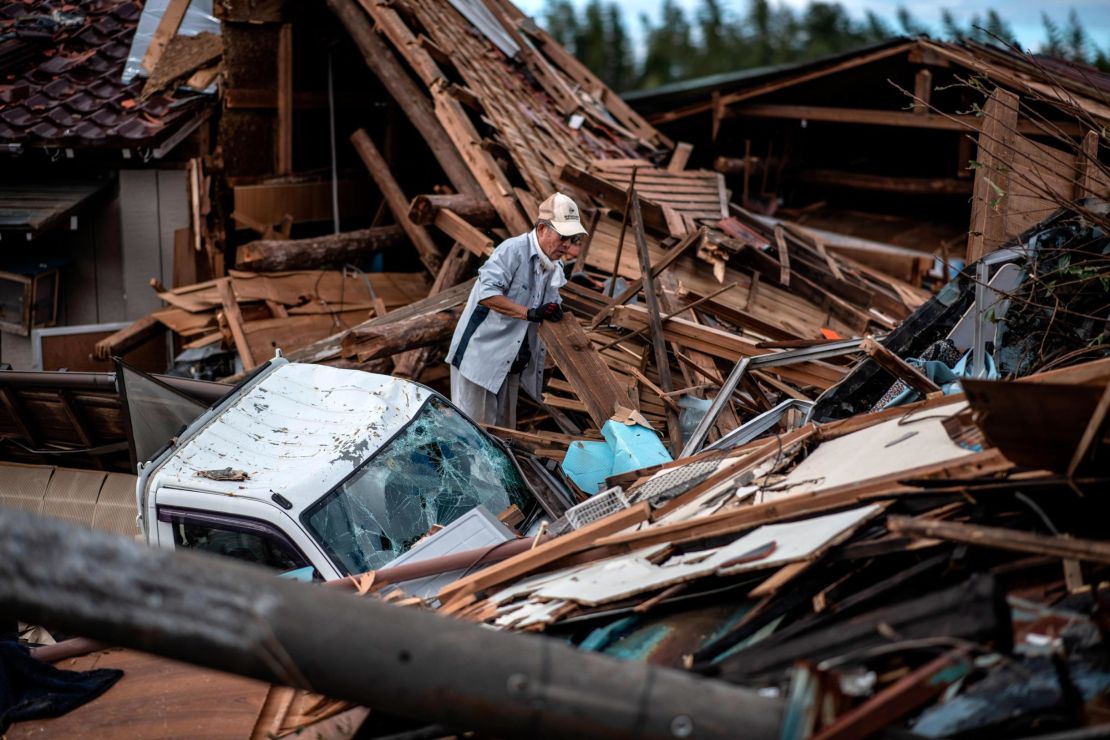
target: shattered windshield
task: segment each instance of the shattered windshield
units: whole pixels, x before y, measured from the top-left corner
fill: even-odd
[[[354,474],[309,509],[302,517],[307,527],[337,563],[350,574],[379,568],[405,552],[435,525],[446,525],[480,504],[492,512],[500,512],[514,504],[524,509],[530,492],[508,455],[469,421],[443,400],[433,396],[403,430],[372,456]]]

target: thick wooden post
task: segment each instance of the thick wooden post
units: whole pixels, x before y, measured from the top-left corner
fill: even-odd
[[[399,226],[390,225],[297,240],[261,239],[239,246],[236,253],[236,269],[264,272],[289,270],[312,269],[354,261],[372,253],[406,243],[408,237]]]
[[[277,68],[278,73],[277,121],[276,171],[280,175],[289,175],[293,169],[292,159],[293,155],[292,135],[293,101],[292,24],[286,23],[281,26],[279,33]]]
[[[1000,247],[1006,240],[1006,224],[1010,198],[1008,194],[1010,175],[1014,157],[1014,139],[1018,123],[1018,95],[997,87],[986,104],[979,135],[966,262],[971,263]]]

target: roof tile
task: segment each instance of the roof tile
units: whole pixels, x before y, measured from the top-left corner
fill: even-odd
[[[143,5],[142,0],[0,0],[0,27],[13,20],[34,17],[48,18],[58,12],[77,22],[40,23],[34,27],[44,38],[20,39],[14,55],[8,54],[0,81],[0,141],[50,146],[132,146],[157,143],[212,102],[190,97],[179,100],[170,95],[157,95],[144,103],[124,109],[122,101],[138,99],[144,80],[123,85],[122,74]]]
[[[18,127],[25,127],[33,123],[39,119],[34,113],[23,106],[17,106],[0,112],[0,118],[11,126]]]

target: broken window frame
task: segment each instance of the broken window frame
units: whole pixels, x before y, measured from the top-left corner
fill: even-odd
[[[425,413],[434,403],[454,414],[458,421],[470,427],[478,437],[484,440],[504,458],[519,481],[519,488],[527,497],[519,502],[506,490],[505,495],[511,505],[515,503],[523,510],[536,500],[535,493],[515,458],[502,441],[488,434],[442,395],[433,392],[406,423],[330,490],[303,510],[299,518],[305,530],[325,553],[339,573],[354,574],[344,558],[335,551],[333,544],[311,521],[314,516],[345,492],[348,485],[360,479],[376,461],[393,448],[395,442],[404,438],[411,427],[425,417]],[[416,542],[412,542],[394,555],[396,557],[408,551]],[[444,527],[459,517],[449,521],[435,522]],[[474,505],[489,505],[489,501],[479,501]]]
[[[29,275],[24,275],[0,271],[0,282],[14,283],[22,286],[22,316],[19,322],[4,320],[0,320],[0,330],[22,336],[29,336],[32,329],[50,327],[57,325],[60,282],[60,272],[56,267]],[[52,293],[48,315],[43,319],[36,316],[36,302],[40,289],[40,285],[49,280]]]
[[[158,506],[156,510],[157,520],[170,525],[173,533],[174,548],[198,552],[207,552],[211,554],[219,554],[212,551],[199,549],[179,542],[177,526],[182,524],[199,525],[271,540],[285,550],[290,559],[300,561],[298,566],[285,570],[294,570],[307,567],[313,567],[315,579],[321,579],[312,562],[296,544],[283,531],[269,523],[258,519],[176,506]],[[224,555],[265,567],[270,567],[253,560]],[[284,572],[280,569],[270,568],[278,572]]]

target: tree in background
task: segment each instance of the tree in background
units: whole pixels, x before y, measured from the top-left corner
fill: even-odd
[[[774,5],[768,0],[748,0],[745,13],[733,13],[724,0],[702,0],[690,17],[677,0],[662,0],[657,23],[642,15],[642,50],[635,55],[620,4],[614,0],[590,0],[580,8],[571,0],[547,0],[544,16],[546,30],[611,87],[619,91],[653,87],[685,79],[752,68],[807,61],[902,35],[935,35],[905,7],[898,8],[894,25],[869,10],[861,20],[854,19],[840,3],[813,0],[799,12],[780,2]],[[1095,45],[1073,9],[1063,27],[1042,13],[1045,39],[1039,50],[1042,54],[1091,64],[1110,71],[1110,54]],[[991,10],[982,16],[975,15],[968,24],[960,24],[951,12],[943,11],[938,36],[951,39],[964,38],[987,44],[1015,44],[1013,31],[997,11]]]
[[[590,0],[580,12],[570,0],[549,0],[545,12],[545,28],[558,42],[570,51],[611,87],[618,90],[628,89],[636,86],[637,81],[631,41],[628,35],[620,7],[614,2],[604,3],[600,0]]]
[[[704,56],[704,46],[697,48],[692,39],[692,30],[683,10],[675,0],[662,0],[659,25],[652,25],[647,16],[641,16],[645,39],[645,54],[638,85],[644,88],[657,86],[675,80],[696,76],[696,56]]]

